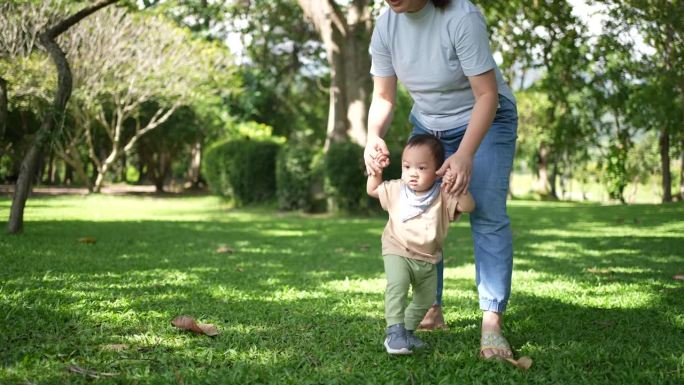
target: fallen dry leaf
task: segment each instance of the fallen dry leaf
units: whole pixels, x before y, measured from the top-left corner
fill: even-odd
[[[516,360],[512,358],[504,358],[504,360],[517,367],[521,369],[527,370],[528,369],[532,366],[533,360],[527,356],[523,356]]]
[[[238,267],[237,266],[236,271],[240,272],[244,272],[244,268],[240,267]]]
[[[83,375],[94,378],[107,377],[111,377],[116,376],[119,374],[117,373],[97,372],[89,369],[82,368],[76,365],[71,365],[66,369],[69,371],[73,373],[83,374]]]
[[[231,254],[235,252],[235,250],[229,247],[225,246],[221,246],[215,250],[218,253],[224,253]]]
[[[204,334],[208,336],[215,336],[219,334],[219,333],[215,325],[211,324],[207,324],[197,323],[194,318],[184,315],[174,318],[171,322],[172,325],[178,328],[191,331],[200,334]]]
[[[676,280],[684,280],[684,275],[675,275],[673,278]]]
[[[368,244],[361,244],[359,247],[360,250],[363,251],[368,251],[370,247]]]
[[[94,244],[97,242],[95,238],[89,237],[83,237],[78,239],[78,242],[86,244]]]
[[[342,253],[346,251],[344,248],[340,247],[336,248],[333,250],[337,253]]]

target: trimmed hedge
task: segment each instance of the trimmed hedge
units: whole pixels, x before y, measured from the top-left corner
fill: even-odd
[[[210,188],[217,194],[234,199],[238,205],[269,201],[275,196],[276,192],[275,174],[276,160],[280,145],[272,141],[240,139],[217,142],[206,151],[203,164],[203,174],[206,178]]]
[[[363,161],[363,147],[350,142],[331,143],[324,159],[324,167],[326,178],[327,191],[339,209],[348,210],[357,210],[361,208],[361,203],[362,199],[366,194],[366,184],[365,167]]]
[[[313,208],[312,185],[316,173],[314,169],[313,164],[315,153],[313,149],[309,146],[290,144],[281,150],[278,155],[276,165],[276,180],[278,207],[283,210],[304,210],[309,211]]]

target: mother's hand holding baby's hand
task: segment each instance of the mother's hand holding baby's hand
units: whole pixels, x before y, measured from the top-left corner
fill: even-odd
[[[472,156],[461,154],[457,152],[448,158],[436,173],[439,176],[444,177],[450,175],[449,178],[450,179],[444,187],[444,191],[457,195],[461,195],[467,192],[471,176],[472,166],[473,161]]]
[[[388,166],[390,162],[389,159],[389,151],[383,139],[378,136],[372,135],[368,137],[368,139],[364,151],[364,161],[366,169],[366,174],[371,175],[382,174],[382,169]]]
[[[447,170],[442,178],[441,187],[442,191],[448,192],[451,187],[453,184],[455,179],[454,175],[449,171],[451,170]]]

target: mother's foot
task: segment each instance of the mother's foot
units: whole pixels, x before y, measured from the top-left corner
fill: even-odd
[[[418,327],[419,329],[426,330],[443,329],[445,330],[449,328],[445,323],[441,307],[440,305],[433,305],[427,312],[423,319],[420,323]]]
[[[483,313],[482,328],[482,333],[480,353],[483,358],[487,359],[498,356],[507,358],[512,357],[512,352],[508,342],[502,334],[503,314],[498,312],[484,311]]]

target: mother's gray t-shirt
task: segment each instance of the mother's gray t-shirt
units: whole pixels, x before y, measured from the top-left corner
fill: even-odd
[[[370,49],[372,57],[371,75],[382,77],[396,76],[409,92],[414,102],[412,113],[421,125],[437,131],[459,127],[469,123],[475,99],[467,77],[481,74],[494,68],[499,93],[514,102],[513,94],[505,82],[491,54],[486,24],[479,10],[469,0],[454,0],[444,9],[436,8],[430,0],[419,12],[397,14],[389,8],[378,18],[372,36]]]

